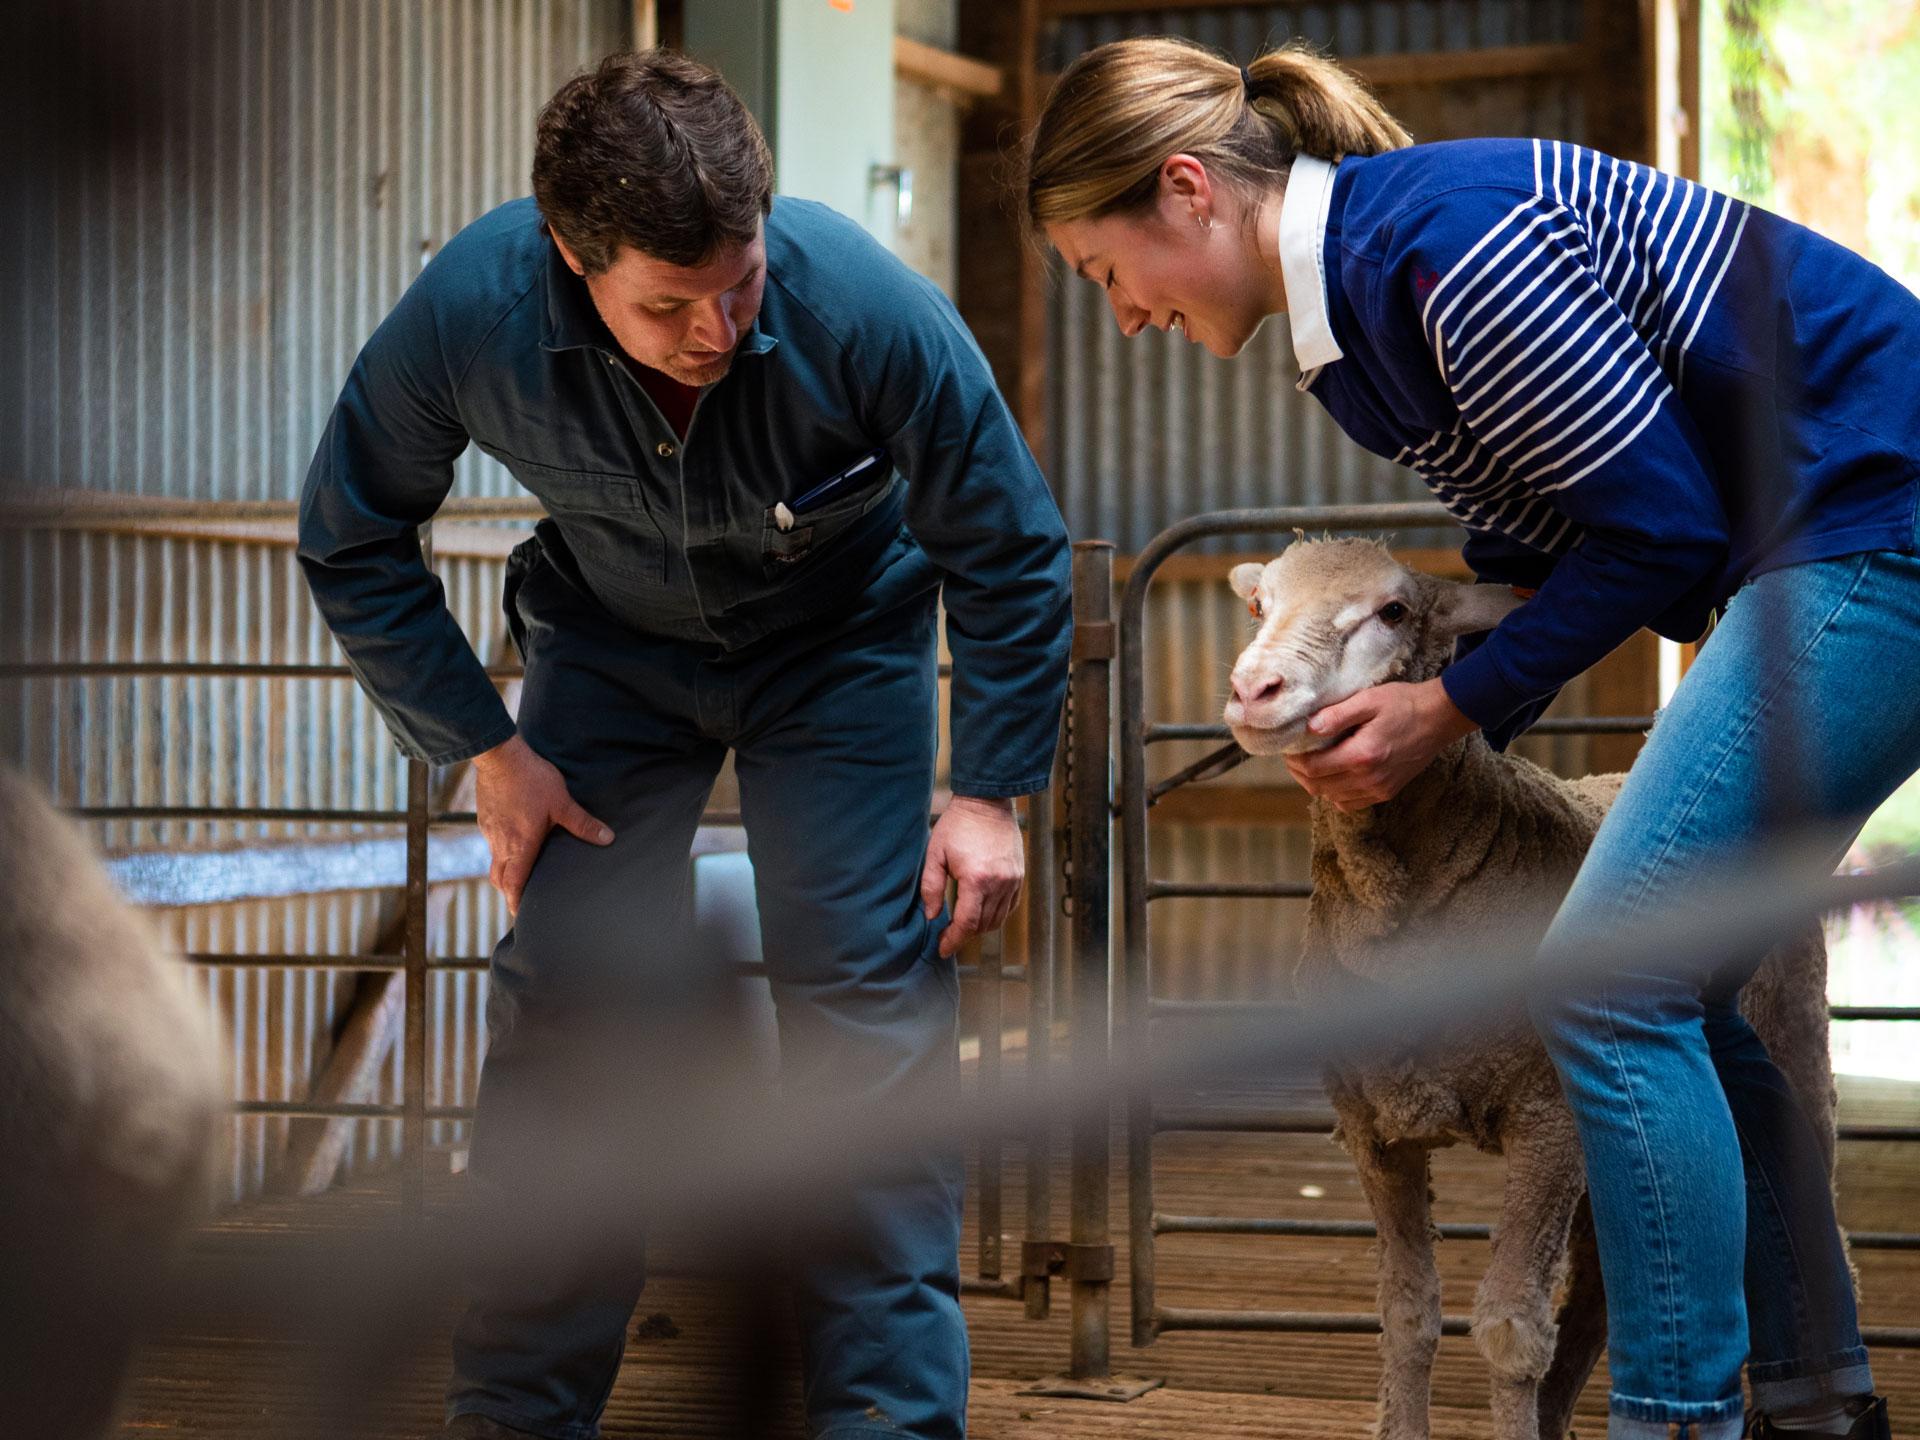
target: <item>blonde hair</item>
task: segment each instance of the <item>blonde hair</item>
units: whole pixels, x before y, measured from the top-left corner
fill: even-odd
[[[1177,152],[1193,155],[1218,179],[1247,191],[1283,182],[1296,155],[1305,154],[1331,161],[1405,147],[1411,138],[1356,76],[1299,42],[1262,54],[1243,70],[1217,53],[1192,41],[1171,37],[1138,37],[1103,44],[1081,55],[1060,75],[1026,148],[1024,170],[1026,213],[1034,227],[1136,210],[1153,202],[1162,163]]]

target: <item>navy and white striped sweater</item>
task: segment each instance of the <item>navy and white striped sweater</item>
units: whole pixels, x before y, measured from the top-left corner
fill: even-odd
[[[1453,702],[1503,745],[1563,686],[1645,625],[1674,639],[1698,638],[1711,611],[1752,575],[1781,565],[1882,548],[1912,550],[1920,485],[1920,300],[1868,261],[1788,221],[1675,177],[1558,141],[1492,140],[1433,144],[1340,163],[1299,162],[1282,213],[1282,248],[1310,236],[1322,283],[1315,295],[1288,270],[1294,324],[1308,389],[1363,446],[1415,468],[1469,531],[1465,557],[1481,576],[1540,592],[1444,674]]]

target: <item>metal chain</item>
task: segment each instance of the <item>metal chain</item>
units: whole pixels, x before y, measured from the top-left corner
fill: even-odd
[[[1058,861],[1061,875],[1060,894],[1060,911],[1063,916],[1071,918],[1073,895],[1073,830],[1074,796],[1073,772],[1074,754],[1072,680],[1067,688],[1063,715],[1064,766],[1063,771],[1064,797],[1062,839]]]

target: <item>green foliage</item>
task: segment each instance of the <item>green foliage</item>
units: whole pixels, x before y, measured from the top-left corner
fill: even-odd
[[[1721,79],[1716,91],[1725,103],[1718,109],[1714,136],[1719,143],[1726,188],[1755,202],[1767,200],[1772,190],[1772,151],[1786,78],[1772,50],[1770,28],[1787,0],[1726,0],[1717,50]]]
[[[1914,289],[1920,290],[1920,73],[1920,0],[1719,0],[1704,7],[1702,42],[1703,166],[1706,183],[1777,210],[1858,249]],[[1831,213],[1835,193],[1847,200],[1849,214]]]
[[[1900,856],[1920,854],[1920,774],[1908,781],[1869,821],[1860,838],[1860,843],[1877,861]]]

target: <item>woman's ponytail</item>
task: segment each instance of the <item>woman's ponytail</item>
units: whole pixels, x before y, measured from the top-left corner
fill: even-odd
[[[1410,145],[1411,138],[1356,76],[1331,60],[1301,46],[1291,45],[1262,54],[1247,67],[1247,95],[1255,111],[1274,131],[1279,144],[1291,152],[1335,161],[1350,155],[1373,155]]]
[[[1074,60],[1054,87],[1026,149],[1024,183],[1027,215],[1035,227],[1138,209],[1154,200],[1161,164],[1174,153],[1192,154],[1220,179],[1253,190],[1282,184],[1297,154],[1332,160],[1399,148],[1411,143],[1406,133],[1357,78],[1332,61],[1297,43],[1263,54],[1244,70],[1203,46],[1183,39],[1142,37],[1100,45]]]

